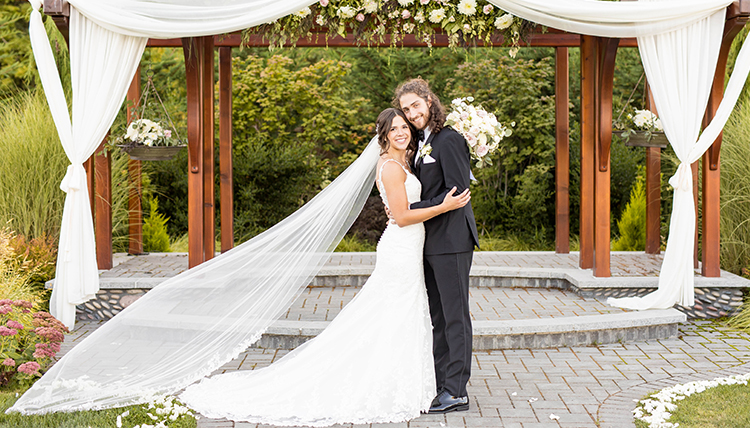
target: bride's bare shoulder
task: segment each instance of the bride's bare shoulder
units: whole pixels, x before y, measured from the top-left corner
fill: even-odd
[[[401,165],[395,160],[391,158],[383,158],[382,155],[378,162],[377,171],[378,169],[378,175],[381,180],[394,179],[403,179],[406,175],[406,173]]]

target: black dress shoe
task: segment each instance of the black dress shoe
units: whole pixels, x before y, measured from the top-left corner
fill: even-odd
[[[433,401],[428,413],[432,414],[445,413],[456,411],[465,411],[469,410],[469,402],[467,396],[458,397],[452,396],[450,392],[446,391],[442,391]]]

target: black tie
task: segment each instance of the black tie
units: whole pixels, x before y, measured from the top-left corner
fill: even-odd
[[[418,130],[417,132],[418,142],[421,141],[423,141],[425,136],[423,130]]]

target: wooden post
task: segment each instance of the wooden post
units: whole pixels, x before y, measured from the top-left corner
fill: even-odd
[[[225,252],[233,247],[233,177],[232,140],[232,47],[220,47],[219,52],[219,109],[220,183],[221,234],[221,251]]]
[[[706,277],[720,277],[721,273],[720,268],[720,159],[719,155],[722,141],[722,134],[721,133],[703,156],[702,161],[702,188],[703,192],[702,205],[702,257],[701,274]],[[716,71],[706,113],[705,122],[706,126],[715,115],[719,105],[723,98],[724,85],[727,61],[732,42],[746,22],[734,17],[726,22]]]
[[[186,70],[187,107],[188,163],[188,227],[189,251],[188,264],[191,268],[205,261],[203,239],[203,199],[203,131],[202,80],[201,65],[204,52],[204,38],[182,38]]]
[[[700,224],[698,223],[699,219],[699,188],[698,184],[699,180],[699,165],[700,161],[695,161],[691,166],[693,185],[694,206],[696,223],[694,237],[694,268],[696,269],[700,267],[699,263],[700,259],[698,254],[699,244],[699,228]]]
[[[570,250],[569,238],[570,230],[569,187],[569,56],[567,47],[557,47],[555,59],[556,72],[555,79],[555,105],[556,145],[555,168],[556,192],[555,200],[556,206],[556,253],[568,254]]]
[[[111,154],[105,155],[102,150],[108,139],[108,134],[104,139],[101,146],[94,155],[95,185],[95,231],[97,262],[99,269],[109,269],[113,268],[112,227],[111,164]]]
[[[141,161],[130,159],[128,163],[128,180],[129,190],[128,194],[129,232],[129,242],[128,253],[132,255],[143,254],[142,208]],[[140,74],[140,68],[138,68],[134,76],[126,97],[128,104],[126,119],[128,124],[135,119],[135,112],[131,111],[131,107],[136,106],[140,98],[141,93]]]
[[[597,44],[596,37],[583,35],[581,39],[581,165],[580,218],[580,226],[579,235],[580,245],[579,266],[584,269],[593,268],[594,264],[594,180],[596,137],[596,121],[597,111],[596,106],[597,92]]]
[[[215,138],[214,115],[214,49],[213,36],[203,37],[204,49],[202,61],[203,126],[203,205],[204,209],[203,220],[203,231],[204,261],[213,258],[215,253],[215,217],[214,144]]]
[[[86,174],[87,188],[89,195],[91,212],[93,217],[95,211],[94,210],[94,176],[95,172],[94,169],[93,154],[83,164]]]
[[[658,147],[646,147],[646,178],[645,182],[646,192],[646,236],[645,253],[650,254],[660,254],[661,238],[660,231],[661,223],[661,159],[660,154],[662,150]],[[655,114],[658,114],[650,89],[646,82],[647,102],[647,108]]]
[[[599,38],[599,45],[601,56],[598,105],[597,126],[598,131],[596,149],[595,194],[595,261],[593,271],[594,277],[610,277],[610,243],[611,239],[610,220],[610,187],[611,183],[610,168],[610,154],[612,135],[612,111],[614,72],[619,39],[615,38]]]

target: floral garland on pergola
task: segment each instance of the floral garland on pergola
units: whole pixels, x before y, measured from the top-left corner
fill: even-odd
[[[525,39],[535,24],[516,17],[482,0],[462,0],[458,1],[432,0],[320,0],[320,2],[272,22],[248,29],[244,35],[260,34],[270,42],[271,47],[278,47],[324,33],[329,36],[353,34],[356,43],[369,45],[376,41],[383,43],[389,34],[392,47],[402,43],[405,35],[411,34],[431,48],[435,35],[439,32],[448,36],[450,48],[473,46],[479,39],[487,46],[508,44],[512,47],[509,55],[515,58],[521,38]],[[314,32],[314,26],[320,30]]]

